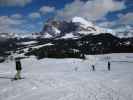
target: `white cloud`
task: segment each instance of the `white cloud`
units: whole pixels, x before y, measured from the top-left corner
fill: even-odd
[[[40,31],[42,27],[41,28],[42,24],[41,25],[40,21],[38,22],[34,22],[33,20],[33,22],[27,19],[27,18],[26,16],[24,20],[24,18],[19,19],[15,18],[13,18],[10,16],[0,16],[0,33],[24,33],[28,34],[28,33]]]
[[[45,14],[50,13],[55,11],[55,8],[50,6],[44,6],[42,7],[41,7],[39,11],[43,14]]]
[[[123,14],[118,14],[118,19],[117,20],[109,21],[107,20],[103,22],[99,23],[100,26],[105,27],[118,28],[124,25],[124,26],[133,25],[133,13],[129,12],[131,13]]]
[[[33,19],[40,18],[41,18],[41,17],[40,13],[36,12],[32,12],[34,13],[29,14],[29,18]]]
[[[25,20],[20,19],[22,20],[18,19],[16,19],[6,16],[0,16],[0,33],[3,32],[23,32],[26,30],[21,30],[20,27],[22,25],[25,23]]]
[[[101,27],[112,28],[115,32],[121,32],[125,33],[125,31],[128,31],[133,30],[133,26],[132,28],[133,24],[133,13],[131,12],[130,12],[126,14],[120,14],[118,15],[118,19],[117,20],[109,21],[106,20],[106,21],[99,24]],[[122,33],[118,33],[120,34]]]
[[[0,24],[5,25],[5,24],[12,25],[18,25],[22,23],[23,21],[24,20],[13,19],[7,16],[0,16]]]
[[[114,22],[108,21],[104,21],[102,22],[101,22],[98,24],[100,27],[109,28],[113,26],[114,24]]]
[[[67,4],[64,9],[57,11],[57,16],[61,18],[63,18],[67,20],[70,20],[72,17],[77,16],[83,17],[89,20],[98,20],[104,18],[107,13],[123,9],[125,8],[125,5],[123,1],[106,0],[93,0],[85,2],[78,0],[76,0],[70,4]]]
[[[27,4],[32,2],[32,0],[0,0],[0,5],[5,6],[25,6]]]
[[[119,21],[118,19],[117,23],[122,24],[133,24],[133,13],[129,13],[125,14],[121,14],[117,17],[119,17]]]
[[[16,19],[20,19],[24,17],[20,14],[14,14],[10,16],[12,17],[10,18]]]

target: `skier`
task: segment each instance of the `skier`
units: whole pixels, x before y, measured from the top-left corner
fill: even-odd
[[[92,67],[92,71],[95,71],[95,66],[94,65],[90,66]]]
[[[111,70],[110,65],[111,65],[109,60],[108,62],[108,71],[110,71]]]
[[[21,79],[21,70],[22,70],[20,58],[16,58],[15,60],[16,66],[16,70],[17,72],[14,79],[16,80]]]
[[[74,69],[76,73],[78,71],[78,67],[76,67]]]

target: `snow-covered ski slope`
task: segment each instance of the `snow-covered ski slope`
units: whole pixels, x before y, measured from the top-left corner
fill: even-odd
[[[23,68],[22,75],[26,79],[15,81],[11,81],[10,78],[14,76],[15,72],[14,62],[10,61],[6,62],[0,64],[0,100],[133,100],[133,54],[110,54],[106,55],[102,55],[88,56],[86,60],[74,59],[48,59],[48,58],[37,61],[34,57],[27,58],[23,60],[22,61]],[[111,62],[111,72],[107,71],[107,61],[110,60]],[[90,66],[91,64],[95,64],[96,70],[95,72],[92,71]]]

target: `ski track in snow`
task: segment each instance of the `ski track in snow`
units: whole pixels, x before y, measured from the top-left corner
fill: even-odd
[[[25,79],[15,81],[11,81],[10,78],[14,77],[15,73],[14,62],[10,61],[2,63],[0,63],[0,100],[133,100],[133,63],[128,63],[133,61],[132,56],[133,58],[133,54],[109,54],[107,55],[87,56],[87,58],[85,61],[78,59],[43,59],[38,61],[33,57],[27,58],[23,60],[22,61],[23,68],[22,75]],[[111,72],[107,71],[107,61],[109,60],[112,61],[111,64]],[[95,64],[96,68],[96,70],[94,73],[91,69],[91,64]],[[106,58],[109,56],[110,58],[107,60]],[[122,61],[130,61],[128,62],[120,62]]]

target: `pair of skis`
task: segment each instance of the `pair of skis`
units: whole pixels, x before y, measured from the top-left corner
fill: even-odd
[[[10,77],[11,81],[15,81],[24,79],[26,78],[22,77],[18,79],[16,78],[11,78]]]
[[[19,78],[19,79],[11,77],[5,76],[0,76],[0,79],[8,79],[12,81],[21,80],[22,79],[26,79],[23,77]]]

